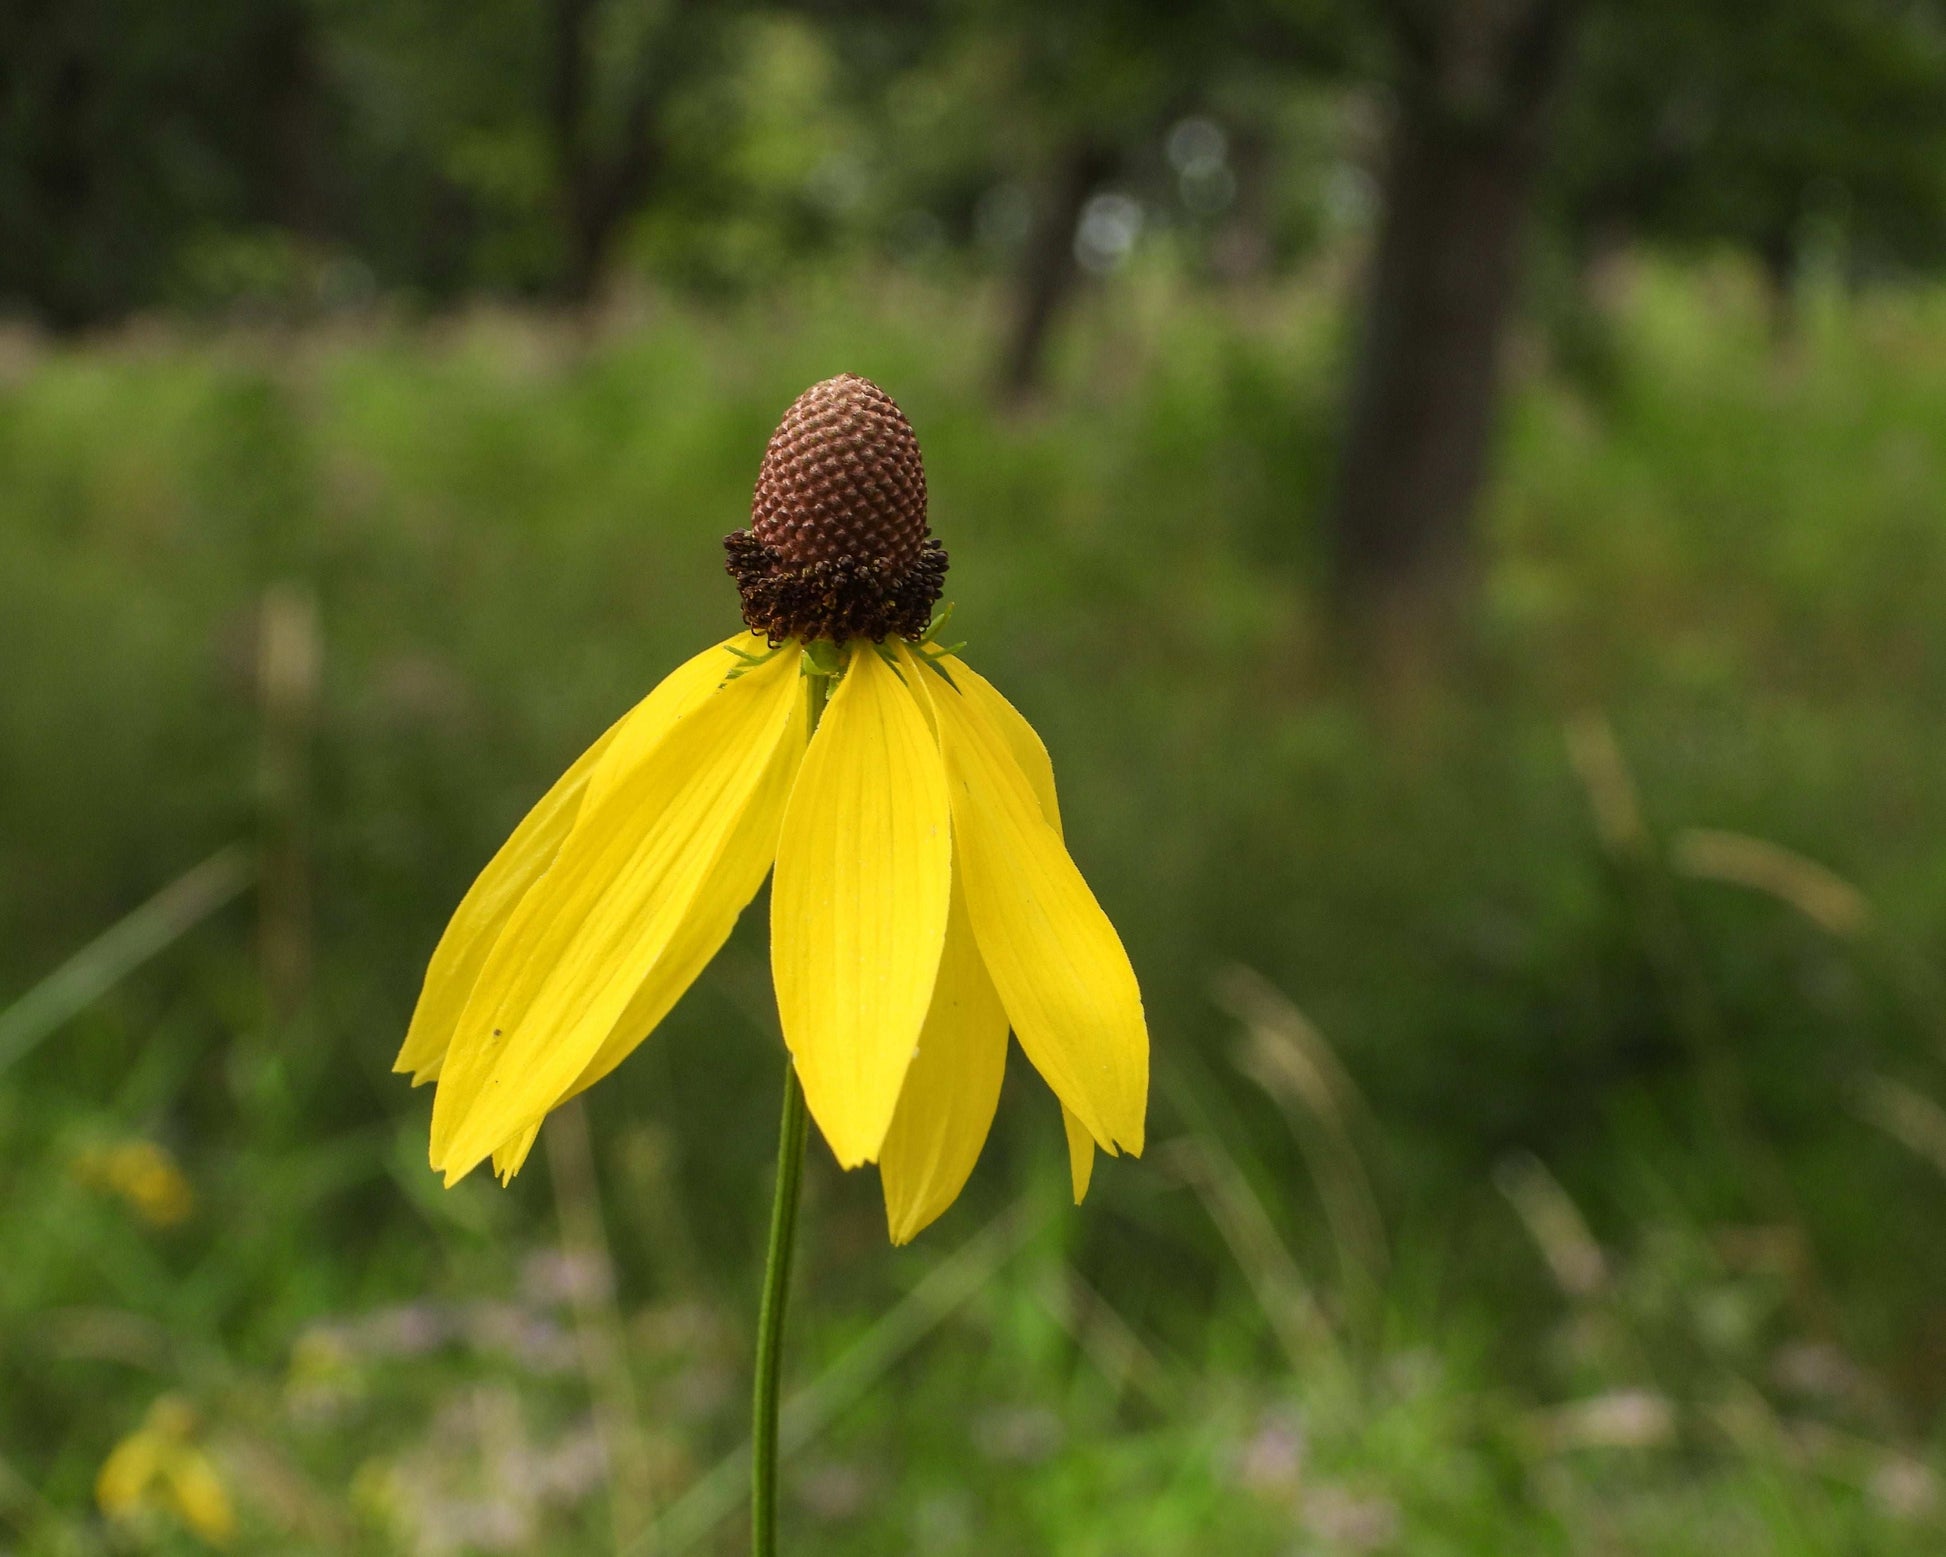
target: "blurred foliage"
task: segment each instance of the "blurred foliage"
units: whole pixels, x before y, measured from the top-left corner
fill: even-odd
[[[1802,260],[1866,275],[1940,266],[1946,255],[1946,17],[1933,5],[1902,0],[1820,0],[1780,5],[1720,0],[1710,5],[1646,4],[1590,9],[1579,81],[1565,99],[1555,193],[1566,233],[1583,245],[1650,237],[1691,246],[1738,244],[1763,258],[1783,283]]]
[[[477,293],[583,300],[620,275],[719,298],[771,284],[780,274],[869,256],[962,275],[1012,265],[1037,214],[1066,222],[1090,270],[1114,270],[1138,241],[1177,247],[1196,271],[1228,280],[1286,271],[1327,251],[1335,232],[1363,226],[1411,5],[1365,0],[1231,0],[1195,7],[1113,0],[1050,7],[996,0],[893,6],[866,0],[552,0],[541,6],[444,0],[188,0],[163,14],[116,0],[26,0],[0,18],[0,308],[68,329],[151,308],[250,306],[300,316],[399,297],[437,304]],[[1806,252],[1862,274],[1939,263],[1946,227],[1946,27],[1923,0],[1714,0],[1692,5],[1590,2],[1561,112],[1546,209],[1549,232],[1572,252],[1633,239],[1754,245],[1781,273]],[[1103,204],[1089,217],[1049,207],[1049,184],[1076,157]]]
[[[1071,842],[1142,972],[1159,1062],[1150,1155],[1100,1166],[1087,1209],[1066,1210],[1058,1114],[1022,1073],[964,1201],[910,1251],[887,1251],[874,1183],[814,1159],[791,1372],[814,1432],[792,1460],[797,1539],[846,1552],[1929,1552],[1942,1537],[1941,1349],[1946,901],[1942,480],[1946,478],[1946,296],[1807,287],[1800,332],[1780,343],[1752,269],[1611,262],[1596,295],[1609,348],[1599,376],[1525,348],[1473,647],[1416,682],[1362,684],[1342,674],[1317,604],[1315,526],[1342,322],[1329,287],[1212,297],[1160,254],[1130,264],[1126,307],[1084,315],[1042,414],[997,418],[978,373],[991,296],[888,270],[593,334],[490,309],[449,324],[140,332],[82,349],[8,340],[0,377],[0,991],[8,1003],[234,840],[257,846],[260,891],[171,921],[152,958],[0,1072],[0,1520],[22,1554],[197,1549],[185,1509],[232,1511],[241,1551],[625,1551],[650,1512],[734,1551],[748,1334],[777,1074],[759,912],[642,1053],[588,1100],[587,1161],[555,1125],[516,1186],[441,1189],[424,1165],[427,1099],[387,1072],[429,948],[463,885],[535,794],[622,706],[735,616],[716,542],[741,520],[762,440],[802,384],[846,368],[884,382],[919,427],[969,655],[1028,712],[1055,755]],[[102,1516],[97,1480],[118,1465],[194,1467],[200,1502],[155,1472]]]

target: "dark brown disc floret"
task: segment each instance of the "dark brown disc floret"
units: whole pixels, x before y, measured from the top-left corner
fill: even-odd
[[[922,636],[942,589],[948,557],[928,529],[926,481],[917,440],[907,419],[890,397],[866,378],[846,373],[810,387],[790,406],[770,440],[756,483],[750,527],[725,537],[729,569],[741,592],[745,623],[771,641]]]

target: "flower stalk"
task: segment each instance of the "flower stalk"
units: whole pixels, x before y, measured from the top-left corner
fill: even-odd
[[[807,1132],[807,1111],[792,1061],[786,1059],[776,1178],[758,1328],[753,1406],[752,1453],[752,1557],[775,1557],[779,1411],[783,1335],[794,1247],[802,1165]]]
[[[752,1454],[752,1557],[775,1557],[779,1413],[783,1335],[793,1258],[803,1158],[807,1132],[807,1109],[793,1060],[786,1054],[774,1194],[759,1315],[753,1393]],[[812,731],[816,730],[829,696],[830,678],[807,665],[805,679]]]

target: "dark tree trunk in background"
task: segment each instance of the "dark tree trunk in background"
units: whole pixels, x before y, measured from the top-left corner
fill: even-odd
[[[681,49],[677,31],[687,24],[689,7],[677,0],[636,65],[621,112],[619,134],[606,146],[597,134],[592,31],[597,9],[596,0],[554,0],[550,119],[555,150],[564,251],[556,288],[563,301],[582,307],[597,297],[623,224],[647,195],[661,161],[661,113],[666,95],[678,76]]]
[[[593,0],[554,0],[553,72],[550,109],[561,211],[563,248],[559,287],[563,300],[578,304],[588,302],[596,287],[609,240],[597,197],[597,177],[586,128],[590,116],[591,80],[588,27],[595,8]]]
[[[1772,341],[1778,344],[1787,343],[1794,337],[1796,322],[1795,289],[1798,260],[1796,234],[1787,227],[1778,224],[1760,234],[1755,246],[1765,284],[1765,295]]]
[[[996,385],[1003,400],[1016,403],[1030,397],[1042,384],[1051,329],[1079,279],[1074,240],[1081,214],[1092,192],[1114,171],[1114,155],[1099,143],[1084,140],[1071,143],[1059,161],[1038,206],[1025,243],[1014,287],[1014,311]]]
[[[15,175],[28,193],[30,216],[5,240],[12,252],[0,258],[0,297],[10,293],[32,299],[43,320],[57,332],[76,331],[109,311],[108,288],[88,240],[89,215],[97,197],[98,169],[87,154],[88,126],[96,108],[100,77],[92,62],[78,51],[59,61],[44,97],[36,105],[37,134]],[[7,68],[0,65],[0,84],[18,90],[24,83],[8,80]]]
[[[270,213],[279,225],[303,238],[322,242],[330,237],[330,221],[322,175],[328,160],[323,149],[324,130],[322,119],[325,87],[316,21],[309,8],[296,4],[276,8],[265,20],[260,76],[270,97],[267,114],[271,142]]]
[[[1353,619],[1404,623],[1442,605],[1466,571],[1475,505],[1485,479],[1499,400],[1502,346],[1518,291],[1529,209],[1546,142],[1548,111],[1566,63],[1575,0],[1396,0],[1391,8],[1404,71],[1384,176],[1384,211],[1370,278],[1332,532],[1340,601]]]
[[[1269,274],[1274,256],[1276,142],[1261,124],[1246,121],[1233,129],[1229,160],[1236,180],[1234,201],[1219,228],[1211,250],[1211,268],[1218,281],[1235,286],[1259,282]]]

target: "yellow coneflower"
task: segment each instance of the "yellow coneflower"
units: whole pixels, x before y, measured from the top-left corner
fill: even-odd
[[[96,1500],[103,1513],[116,1522],[133,1522],[162,1511],[213,1545],[226,1546],[235,1534],[236,1520],[231,1501],[215,1465],[196,1442],[197,1419],[194,1410],[177,1395],[164,1395],[153,1403],[142,1425],[112,1449],[97,1475]]]
[[[154,1142],[135,1139],[115,1143],[90,1146],[77,1155],[72,1169],[77,1179],[90,1187],[115,1194],[152,1226],[166,1228],[180,1224],[192,1214],[196,1203],[193,1187],[172,1154]]]
[[[781,1026],[808,1109],[841,1166],[879,1163],[892,1240],[903,1243],[950,1206],[971,1172],[996,1112],[1009,1028],[1063,1106],[1076,1202],[1087,1190],[1094,1151],[1142,1150],[1149,1048],[1137,983],[1118,937],[1065,850],[1048,754],[1024,717],[937,638],[946,555],[928,529],[925,477],[915,436],[898,406],[869,380],[847,374],[813,386],[790,407],[764,454],[749,527],[725,540],[748,629],[686,662],[601,737],[533,808],[465,896],[435,952],[396,1069],[436,1083],[430,1162],[453,1184],[490,1156],[504,1179],[518,1170],[546,1113],[610,1072],[650,1033],[709,962],[771,869],[771,958]]]

